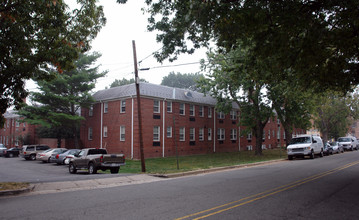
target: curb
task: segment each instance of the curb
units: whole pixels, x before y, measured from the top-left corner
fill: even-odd
[[[259,162],[252,163],[246,164],[236,165],[224,167],[220,167],[205,169],[203,169],[192,171],[178,173],[168,174],[152,174],[152,176],[163,178],[173,178],[187,176],[192,175],[203,174],[213,172],[221,171],[225,170],[229,170],[239,168],[244,168],[256,166],[260,166],[261,165],[275,163],[284,161],[287,159],[277,159],[279,160],[274,160]]]
[[[3,196],[17,195],[30,192],[34,189],[35,185],[31,184],[28,187],[15,190],[6,190],[0,191],[0,197]]]

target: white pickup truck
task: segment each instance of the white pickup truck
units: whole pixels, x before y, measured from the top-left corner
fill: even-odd
[[[69,165],[69,171],[72,175],[78,171],[76,170],[88,170],[88,174],[96,174],[98,170],[104,171],[110,169],[111,173],[114,174],[118,173],[121,166],[125,165],[125,156],[122,154],[108,154],[106,150],[106,149],[88,148],[81,150],[78,154],[74,155],[75,157],[70,160]]]

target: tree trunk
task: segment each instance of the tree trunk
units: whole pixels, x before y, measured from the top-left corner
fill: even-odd
[[[261,156],[262,154],[262,145],[263,131],[263,127],[261,121],[258,120],[256,124],[257,124],[255,128],[253,129],[254,131],[255,136],[256,140],[255,155]]]

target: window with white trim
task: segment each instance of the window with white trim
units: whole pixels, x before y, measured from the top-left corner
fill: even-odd
[[[268,140],[272,139],[271,138],[271,132],[272,131],[268,130]]]
[[[190,116],[195,116],[195,106],[191,104],[190,104],[189,108],[189,112]]]
[[[121,100],[120,109],[120,113],[125,113],[126,109],[126,100]]]
[[[104,113],[108,113],[108,102],[105,102],[104,105]]]
[[[173,127],[169,126],[167,128],[167,138],[171,138],[172,136],[172,128]]]
[[[200,117],[204,117],[204,106],[199,106],[199,115]]]
[[[120,126],[120,141],[125,141],[125,126]]]
[[[89,116],[93,116],[93,105],[91,105],[89,109]]]
[[[154,113],[160,113],[160,101],[158,100],[154,100],[154,106],[153,110],[154,108]]]
[[[247,134],[247,140],[251,140],[252,138],[252,132],[251,132]]]
[[[231,112],[230,110],[230,119],[232,120],[236,120],[237,118],[237,111],[232,110]]]
[[[211,141],[212,139],[212,128],[208,128],[208,140]]]
[[[167,101],[167,112],[172,112],[172,101]]]
[[[225,129],[223,128],[218,128],[217,133],[217,139],[220,140],[225,140]]]
[[[231,129],[230,139],[233,140],[237,140],[237,129]]]
[[[180,103],[179,112],[180,110],[179,114],[180,112],[180,115],[185,115],[185,104],[184,103]]]
[[[108,130],[107,126],[104,126],[103,129],[103,137],[107,137],[108,135]]]
[[[160,127],[158,126],[154,126],[153,129],[153,141],[160,141]]]
[[[208,118],[212,118],[212,107],[208,107]]]
[[[179,141],[185,141],[185,127],[181,127],[179,130]]]
[[[218,119],[225,119],[225,114],[222,112],[218,112]]]
[[[190,137],[190,141],[195,141],[195,128],[190,128],[189,135]]]
[[[19,127],[20,125],[20,123],[18,119],[16,119],[15,126],[15,127]]]
[[[199,141],[203,141],[204,139],[204,128],[199,128]]]
[[[88,140],[92,140],[93,136],[93,132],[92,127],[89,127],[88,130]]]

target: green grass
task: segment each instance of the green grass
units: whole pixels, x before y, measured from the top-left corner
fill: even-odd
[[[165,174],[189,171],[195,170],[212,168],[217,167],[221,167],[244,164],[248,164],[257,162],[273,160],[282,158],[286,158],[286,151],[278,149],[272,149],[268,150],[263,150],[263,156],[255,156],[253,151],[246,151],[227,153],[215,153],[204,155],[180,156],[178,160],[179,162],[179,169],[177,169],[177,162],[176,157],[158,158],[150,158],[145,160],[146,169],[146,173],[159,174]],[[126,159],[126,165],[121,167],[120,173],[141,173],[141,160],[132,160]]]

